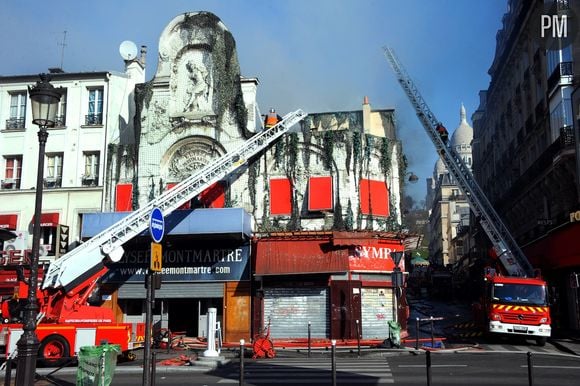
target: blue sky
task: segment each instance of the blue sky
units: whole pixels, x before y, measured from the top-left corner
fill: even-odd
[[[107,0],[92,1],[52,0],[48,2],[28,0],[0,0],[0,53],[0,75],[36,74],[61,65],[63,32],[67,31],[62,68],[68,72],[93,71],[123,71],[124,66],[118,51],[121,42],[128,40],[148,47],[147,81],[155,75],[159,36],[166,25],[176,16],[184,12],[209,11],[219,16],[235,38],[242,75],[260,79],[258,100],[262,113],[272,106],[283,113],[300,108],[307,112],[318,112],[360,109],[364,95],[368,96],[373,109],[396,108],[398,133],[410,163],[409,168],[422,179],[406,188],[416,201],[424,199],[426,191],[425,178],[431,176],[437,155],[387,62],[382,51],[384,45],[393,47],[433,112],[452,131],[459,125],[459,104],[464,103],[469,118],[479,103],[478,91],[489,86],[488,72],[495,50],[495,36],[507,7],[507,0],[217,0],[210,1],[152,0],[131,1]]]

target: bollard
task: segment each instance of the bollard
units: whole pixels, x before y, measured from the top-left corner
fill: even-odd
[[[360,336],[360,329],[359,320],[356,320],[356,325],[357,343],[357,347],[358,357],[360,357],[361,353]]]
[[[433,316],[430,316],[430,320],[431,336],[431,348],[434,348],[434,331]]]
[[[419,330],[420,326],[419,322],[420,320],[418,316],[416,319],[416,342],[415,349],[418,350],[419,348]]]
[[[10,386],[11,384],[11,379],[12,363],[12,359],[9,357],[6,362],[5,364],[6,368],[5,375],[5,379],[4,386]]]
[[[332,371],[331,369],[332,377],[332,386],[336,386],[336,355],[336,340],[332,340],[331,343],[331,355]]]
[[[528,382],[529,386],[533,386],[533,367],[532,354],[531,352],[527,352],[527,356],[528,376]]]
[[[151,386],[155,386],[156,374],[156,352],[152,352],[152,356],[151,373]]]
[[[240,370],[239,379],[239,385],[242,386],[244,385],[244,350],[245,340],[241,338],[240,343],[240,367],[239,372]]]
[[[430,351],[426,351],[426,368],[427,382],[427,386],[430,386],[431,384],[431,353]]]
[[[308,358],[312,357],[311,356],[311,321],[308,321]]]

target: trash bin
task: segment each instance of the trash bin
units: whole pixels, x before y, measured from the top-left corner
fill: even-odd
[[[392,345],[396,347],[400,347],[401,342],[400,339],[401,325],[400,327],[399,323],[393,320],[394,321],[388,321],[389,333],[389,338],[391,342]]]
[[[89,346],[81,347],[78,357],[77,379],[76,386],[107,386],[111,385],[117,361],[117,357],[121,352],[120,345],[112,345],[107,344],[98,346]]]

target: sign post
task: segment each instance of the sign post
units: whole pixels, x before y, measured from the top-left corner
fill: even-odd
[[[162,247],[160,243],[163,238],[165,225],[163,214],[159,208],[156,207],[151,210],[149,225],[149,230],[153,241],[151,244],[150,267],[147,273],[146,284],[146,316],[143,373],[143,385],[150,386],[152,378],[151,353],[151,338],[152,316],[152,310],[154,299],[154,294],[153,275],[157,275],[162,269]]]

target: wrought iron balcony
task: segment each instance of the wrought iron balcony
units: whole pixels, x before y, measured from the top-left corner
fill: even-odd
[[[60,188],[62,185],[62,181],[61,177],[48,177],[44,179],[44,187],[49,189],[52,188]]]
[[[89,114],[85,116],[85,125],[102,125],[102,114]]]
[[[20,129],[24,129],[25,127],[25,118],[10,118],[6,120],[6,129],[9,130]]]
[[[573,62],[560,62],[556,67],[548,79],[548,92],[550,92],[559,84],[562,77],[567,76],[574,76],[573,69]]]
[[[19,178],[17,179],[5,179],[0,181],[0,189],[5,190],[13,190],[20,189],[20,180]]]
[[[65,127],[66,125],[66,115],[59,115],[61,116],[56,116],[55,125],[55,127]]]
[[[570,126],[565,126],[561,128],[560,129],[560,142],[562,146],[563,147],[572,146],[575,144],[575,140],[573,126],[569,125]]]

